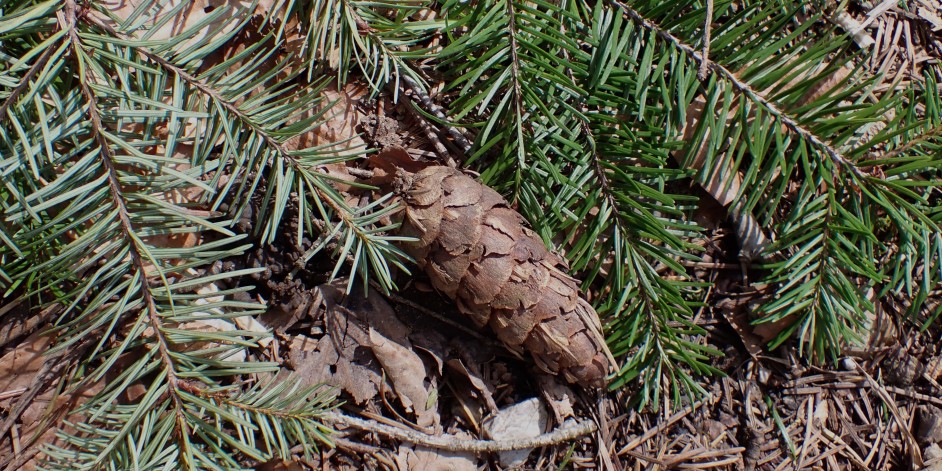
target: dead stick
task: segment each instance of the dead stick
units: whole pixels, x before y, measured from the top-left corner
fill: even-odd
[[[4,470],[7,471],[14,471],[23,469],[24,465],[37,455],[41,450],[38,443],[33,445],[19,455],[9,455],[10,460]]]
[[[597,429],[597,425],[588,419],[571,425],[565,425],[550,432],[531,438],[500,440],[484,440],[470,439],[448,435],[436,436],[409,430],[404,430],[376,422],[346,415],[335,411],[321,416],[324,420],[345,425],[366,431],[373,432],[387,437],[431,448],[451,451],[486,452],[494,452],[535,448],[553,445],[570,441],[579,437],[594,433]]]
[[[401,96],[407,101],[406,105],[413,113],[418,123],[441,160],[443,164],[453,168],[457,168],[457,163],[452,157],[449,151],[439,138],[436,131],[424,116],[416,112],[411,107],[413,102],[409,93],[405,93]]]
[[[883,386],[889,392],[907,397],[914,400],[930,403],[938,406],[942,406],[942,399],[928,395],[909,390],[891,386]]]

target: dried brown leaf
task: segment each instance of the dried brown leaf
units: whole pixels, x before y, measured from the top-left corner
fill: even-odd
[[[478,468],[473,454],[443,450],[437,450],[419,446],[413,448],[402,444],[399,450],[399,455],[397,459],[403,471],[476,471]]]
[[[339,388],[348,393],[358,405],[375,397],[379,391],[378,385],[383,381],[375,366],[370,364],[373,360],[372,355],[365,358],[357,353],[358,344],[345,338],[338,339],[337,342],[344,354],[337,351],[333,339],[328,335],[316,340],[300,335],[293,337],[289,350],[289,360],[302,384],[306,386],[325,384]]]
[[[0,401],[0,411],[4,412],[4,418],[9,417],[23,394],[29,394],[30,388],[39,388],[36,395],[31,398],[13,426],[17,430],[18,443],[15,447],[9,440],[4,443],[4,449],[0,450],[0,456],[9,456],[20,449],[44,443],[54,443],[59,425],[68,413],[101,391],[103,384],[99,383],[86,384],[67,394],[61,394],[55,379],[51,380],[42,378],[50,374],[49,366],[58,359],[45,355],[46,351],[53,345],[54,335],[50,333],[41,334],[37,333],[24,340],[15,348],[0,358],[0,392],[4,396]],[[27,470],[36,469],[36,465],[42,457],[40,453],[24,464],[21,469]],[[67,418],[74,422],[80,421],[81,417],[76,415]]]
[[[24,390],[32,383],[34,377],[42,368],[46,360],[44,353],[52,346],[53,334],[34,334],[27,338],[11,351],[0,357],[0,392],[9,393]],[[13,395],[9,398],[0,400],[0,409],[8,409],[17,396]]]
[[[366,115],[360,111],[357,105],[360,100],[368,96],[369,89],[366,85],[354,82],[346,83],[341,90],[333,82],[321,92],[323,100],[309,112],[311,116],[317,113],[324,112],[324,120],[322,124],[308,133],[289,139],[286,143],[286,147],[293,150],[328,144],[333,144],[329,149],[340,154],[348,154],[359,151],[365,151],[368,147],[357,131],[357,126],[366,119]]]
[[[383,367],[384,371],[391,381],[404,407],[415,414],[417,425],[423,428],[434,427],[439,423],[440,418],[437,412],[437,392],[433,386],[426,387],[427,372],[423,362],[411,347],[407,339],[388,339],[374,329],[370,328],[369,333],[373,352]]]
[[[414,349],[409,339],[411,329],[400,321],[392,307],[373,289],[365,298],[361,292],[355,291],[348,297],[344,297],[342,284],[330,284],[321,286],[329,311],[347,316],[347,323],[343,329],[355,332],[360,345],[370,348],[392,384],[395,391],[404,407],[415,414],[417,423],[421,428],[437,427],[440,420],[437,410],[437,390],[432,379],[435,373],[427,368]],[[331,317],[329,323],[337,318]],[[343,302],[337,305],[338,300]]]
[[[398,319],[394,310],[374,291],[364,298],[362,291],[355,290],[349,297],[345,295],[346,280],[339,280],[334,283],[322,285],[317,290],[324,303],[327,329],[326,335],[317,341],[297,335],[292,339],[289,356],[293,365],[306,384],[326,383],[342,389],[352,395],[358,404],[374,397],[382,389],[395,393],[405,408],[415,413],[418,425],[422,427],[436,427],[439,422],[436,402],[435,367],[428,368],[408,338],[412,331]],[[384,375],[391,384],[385,386]]]
[[[755,327],[751,325],[748,307],[748,300],[739,300],[727,298],[717,303],[716,309],[720,311],[740,338],[751,357],[756,358],[763,353],[763,345],[775,338],[781,330],[785,328],[788,324],[765,327],[770,324],[761,324]]]

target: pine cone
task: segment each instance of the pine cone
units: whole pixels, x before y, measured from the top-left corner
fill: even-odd
[[[605,344],[598,316],[592,306],[579,295],[578,283],[561,270],[566,266],[560,257],[547,251],[541,240],[524,225],[524,220],[497,192],[455,169],[439,166],[400,176],[400,189],[406,211],[400,234],[420,239],[403,247],[428,274],[434,287],[455,301],[459,310],[481,327],[488,325],[508,348],[518,353],[529,352],[539,367],[552,374],[562,374],[569,382],[590,386],[603,386],[605,377],[615,364]]]

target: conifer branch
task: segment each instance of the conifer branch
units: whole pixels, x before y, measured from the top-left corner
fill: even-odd
[[[922,144],[927,142],[936,137],[942,136],[942,125],[938,125],[926,130],[915,136],[906,140],[898,147],[887,152],[881,156],[883,160],[889,160],[898,157]],[[877,165],[879,161],[875,161],[869,166]]]
[[[518,144],[517,151],[519,164],[515,168],[516,177],[515,184],[518,188],[522,178],[521,174],[524,149],[520,144],[524,141],[523,120],[524,113],[522,112],[523,100],[521,89],[520,68],[520,59],[518,56],[518,49],[516,23],[516,16],[513,4],[515,0],[504,0],[508,17],[507,34],[508,32],[510,61],[511,85],[513,97],[514,127],[516,131]],[[518,196],[517,191],[514,191],[514,199]]]
[[[142,57],[155,63],[163,69],[178,76],[189,85],[219,105],[262,139],[269,148],[274,150],[280,160],[286,163],[300,175],[307,175],[309,170],[274,135],[258,123],[232,100],[226,98],[210,84],[202,80],[157,54],[137,44],[132,44],[131,48]],[[352,232],[357,240],[366,246],[375,244],[374,237],[358,222],[353,210],[340,199],[330,194],[318,185],[312,185],[318,201],[326,204],[340,220],[340,227],[345,227]],[[91,19],[92,23],[114,37],[126,39],[133,39],[96,19]],[[388,252],[389,262],[401,266],[399,260],[400,254],[397,250]],[[381,277],[382,285],[387,292],[392,286],[392,281],[387,277]],[[358,263],[367,263],[355,258],[354,269]],[[383,272],[389,271],[382,267]],[[339,237],[336,233],[332,237]],[[384,259],[380,263],[387,263]]]
[[[87,109],[91,131],[100,148],[101,163],[106,172],[109,189],[120,223],[120,230],[129,247],[129,253],[134,270],[137,274],[148,320],[153,330],[158,350],[167,378],[170,396],[173,402],[178,430],[178,438],[187,436],[189,432],[183,412],[183,402],[179,395],[179,387],[177,374],[156,302],[149,288],[149,280],[143,254],[138,246],[139,239],[135,234],[114,161],[114,154],[110,143],[104,133],[96,97],[89,85],[93,78],[87,66],[81,62],[85,51],[77,31],[76,10],[77,6],[74,0],[65,0],[64,14],[59,12],[61,28],[67,29],[73,59],[77,66],[81,91],[88,104]],[[179,440],[180,447],[184,450],[184,455],[188,454],[186,440]]]
[[[52,43],[46,49],[21,78],[19,84],[13,89],[8,97],[0,105],[0,124],[8,119],[8,112],[10,107],[15,103],[22,93],[28,89],[31,82],[30,81],[39,71],[43,69],[57,49],[59,41]]]
[[[773,116],[794,133],[805,139],[826,154],[838,168],[842,168],[861,178],[866,176],[853,162],[819,136],[810,131],[787,113],[756,91],[747,83],[739,79],[734,73],[718,63],[705,57],[701,52],[657,25],[626,4],[618,0],[608,0],[610,4],[624,12],[631,19],[687,55],[699,64],[705,64],[707,69],[721,76],[751,100],[761,105]]]

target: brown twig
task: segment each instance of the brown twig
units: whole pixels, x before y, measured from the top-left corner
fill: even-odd
[[[930,396],[931,395],[923,394],[909,390],[891,386],[885,386],[883,387],[886,391],[920,401],[933,404],[938,406],[942,406],[942,398]]]
[[[41,449],[38,444],[34,444],[28,447],[27,449],[17,456],[11,455],[12,460],[4,469],[4,471],[17,471],[23,469],[23,466],[39,453]]]
[[[415,111],[409,92],[402,95],[406,102],[405,105],[412,113],[414,117],[434,149],[439,158],[443,164],[456,169],[458,166],[451,153],[441,140],[436,131],[424,116]]]
[[[400,429],[373,421],[347,415],[335,411],[324,414],[321,418],[326,421],[345,425],[398,440],[441,450],[474,452],[481,453],[528,449],[554,445],[571,441],[577,438],[593,433],[597,430],[597,426],[593,421],[586,420],[569,425],[564,425],[552,431],[532,438],[501,440],[486,440],[470,439],[449,435],[435,436],[410,430]]]
[[[362,179],[370,179],[374,177],[374,171],[367,169],[363,169],[352,167],[345,169],[349,174],[355,177]]]

